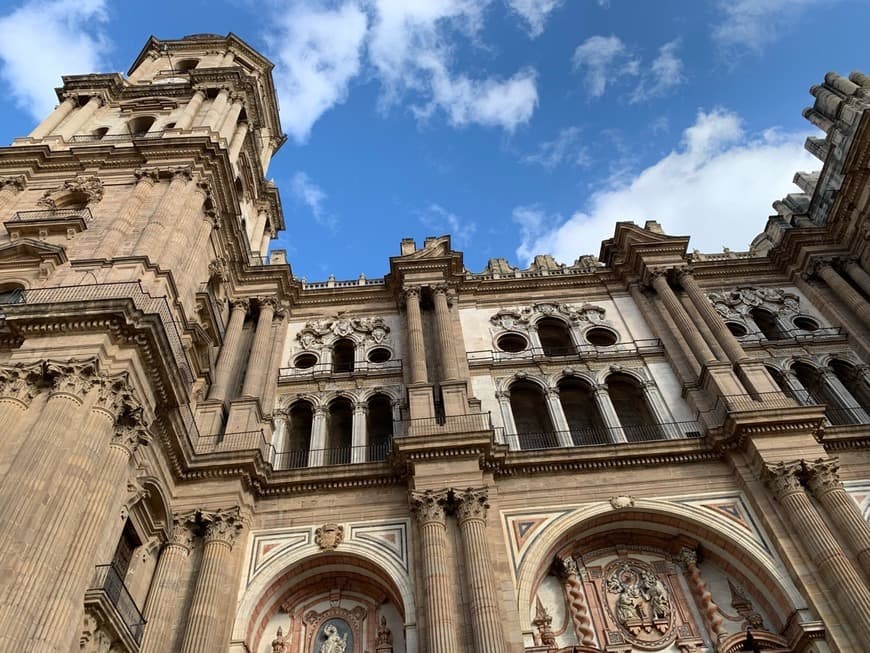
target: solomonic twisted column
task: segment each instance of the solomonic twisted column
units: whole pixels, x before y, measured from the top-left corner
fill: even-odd
[[[454,611],[450,598],[450,589],[453,584],[447,563],[446,508],[450,492],[446,489],[438,491],[411,491],[411,511],[416,515],[420,530],[422,563],[426,596],[426,653],[455,653],[460,650],[458,646],[454,621]]]
[[[211,653],[226,645],[217,640],[222,636],[223,613],[234,608],[232,601],[227,601],[227,588],[236,587],[232,575],[231,554],[234,543],[243,528],[243,521],[238,507],[209,513],[200,513],[206,529],[202,560],[188,616],[188,621],[180,653]]]
[[[472,629],[476,651],[491,653],[498,653],[504,650],[504,635],[499,614],[496,588],[493,579],[493,570],[488,550],[489,546],[486,534],[486,519],[488,508],[488,492],[486,488],[474,489],[470,488],[456,495],[456,514],[461,536],[463,551],[468,575],[467,583],[470,600]]]
[[[866,608],[870,603],[870,589],[850,562],[837,540],[810,500],[800,482],[803,466],[800,461],[787,463],[770,464],[766,466],[767,483],[807,553],[819,571],[822,578],[827,580],[833,595],[840,608],[842,617],[847,619],[859,641],[870,641],[870,612]]]
[[[694,595],[714,642],[718,642],[727,637],[728,632],[723,623],[724,619],[720,613],[717,604],[713,601],[712,596],[703,579],[698,564],[698,556],[696,551],[689,549],[683,549],[680,553],[680,558],[686,567],[689,577],[690,587]]]
[[[839,462],[834,459],[819,459],[814,462],[804,464],[808,477],[808,487],[830,518],[855,555],[866,580],[870,583],[870,526],[864,519],[856,503],[848,494],[839,479]]]
[[[562,580],[567,597],[569,610],[576,639],[582,646],[593,647],[595,644],[593,627],[589,609],[576,561],[570,557],[554,559],[553,567],[558,577]]]
[[[183,570],[191,549],[193,538],[194,514],[175,517],[170,539],[161,552],[145,605],[144,614],[146,625],[141,646],[140,653],[162,653],[169,650],[171,645],[173,617],[177,610],[178,588]]]

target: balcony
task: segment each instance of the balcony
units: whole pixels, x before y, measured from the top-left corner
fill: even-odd
[[[95,568],[95,572],[89,588],[85,592],[85,608],[96,616],[103,630],[116,642],[115,647],[130,653],[138,652],[141,642],[145,624],[144,619],[116,569],[111,565],[100,565]]]
[[[292,450],[273,453],[272,466],[275,471],[283,470],[353,464],[371,462],[382,462],[386,460],[392,448],[390,441],[384,443],[351,447],[320,449]]]
[[[574,429],[567,431],[540,432],[509,434],[505,436],[505,441],[511,450],[520,451],[535,451],[560,448],[567,448],[560,443],[570,441],[573,447],[610,446],[623,446],[637,443],[700,438],[702,434],[702,427],[696,420],[679,422],[630,425],[624,425],[617,427],[593,427]]]
[[[51,236],[60,236],[68,238],[87,229],[88,224],[94,220],[89,208],[81,208],[79,209],[51,209],[22,211],[15,213],[13,218],[3,223],[12,241],[22,238],[34,238],[43,240]]]
[[[497,364],[515,364],[519,362],[544,361],[550,360],[561,362],[579,358],[588,359],[612,359],[627,358],[648,354],[657,354],[663,352],[661,341],[657,339],[643,339],[606,346],[597,346],[589,344],[562,348],[549,348],[531,347],[518,352],[512,352],[497,350],[468,351],[467,358],[469,366],[481,366]]]
[[[395,421],[393,429],[395,438],[403,438],[460,433],[478,433],[493,430],[491,414],[487,413],[478,413],[442,416]]]
[[[339,378],[354,376],[372,376],[401,375],[403,368],[401,359],[393,359],[379,363],[368,361],[354,361],[352,369],[335,369],[332,364],[318,364],[305,368],[288,367],[279,369],[279,382],[285,382],[324,377]]]
[[[745,347],[749,348],[769,346],[792,346],[796,344],[806,344],[844,341],[848,339],[847,334],[839,327],[821,327],[811,331],[803,329],[794,329],[782,332],[779,338],[770,339],[760,333],[752,333],[738,337],[739,342]]]

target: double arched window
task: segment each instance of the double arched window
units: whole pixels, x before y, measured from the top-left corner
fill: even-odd
[[[797,361],[784,368],[769,367],[772,376],[783,392],[802,405],[818,404],[826,406],[826,417],[832,425],[863,424],[870,423],[870,388],[859,368],[849,362],[838,359],[831,359],[821,366],[812,361],[802,360]]]

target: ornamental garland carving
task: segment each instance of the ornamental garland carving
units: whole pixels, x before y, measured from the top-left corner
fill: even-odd
[[[422,525],[431,522],[436,522],[444,524],[446,520],[446,512],[450,496],[450,491],[445,489],[437,492],[432,490],[420,491],[412,491],[410,497],[411,510]]]
[[[371,317],[357,318],[348,316],[343,313],[339,313],[329,318],[313,320],[306,323],[296,337],[299,342],[304,349],[310,349],[324,346],[339,338],[350,338],[358,342],[371,341],[377,344],[382,344],[388,339],[390,328],[381,317]]]
[[[236,539],[241,532],[244,526],[244,521],[240,512],[240,508],[237,506],[228,509],[215,511],[200,511],[200,519],[205,528],[206,541],[217,541],[222,542],[232,547]]]
[[[727,291],[708,293],[708,299],[713,303],[714,307],[724,318],[741,319],[748,315],[751,310],[758,307],[762,307],[774,314],[783,315],[795,314],[800,312],[799,299],[797,295],[778,288],[756,287],[746,286]]]
[[[603,599],[610,615],[619,626],[624,636],[638,647],[648,649],[659,648],[673,636],[673,616],[671,592],[652,567],[643,561],[629,558],[612,561],[604,570],[605,586]]]
[[[57,201],[64,196],[70,194],[76,194],[85,196],[87,204],[97,203],[102,200],[104,190],[102,182],[97,176],[78,176],[73,179],[65,181],[61,186],[45,191],[43,195],[36,203],[39,206],[52,210],[57,208]]]
[[[503,309],[491,317],[490,321],[494,327],[505,330],[526,329],[538,319],[548,316],[559,316],[567,319],[572,326],[577,326],[583,323],[603,323],[605,319],[605,308],[587,303],[579,307],[564,303],[540,302],[532,305],[513,309]]]

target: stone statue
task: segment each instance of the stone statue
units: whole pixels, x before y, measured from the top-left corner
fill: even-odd
[[[671,609],[668,593],[662,582],[652,573],[645,572],[642,576],[643,588],[643,595],[646,600],[650,602],[653,619],[665,619],[669,617]]]
[[[345,653],[347,645],[347,636],[346,632],[342,637],[339,637],[337,628],[332,624],[328,624],[324,630],[324,635],[327,639],[321,646],[320,653]]]
[[[287,650],[286,645],[286,640],[283,634],[283,629],[279,626],[276,636],[273,640],[271,644],[272,648],[272,653],[286,653]]]
[[[390,630],[387,625],[386,616],[381,616],[380,621],[377,632],[376,646],[392,644],[392,635]]]

